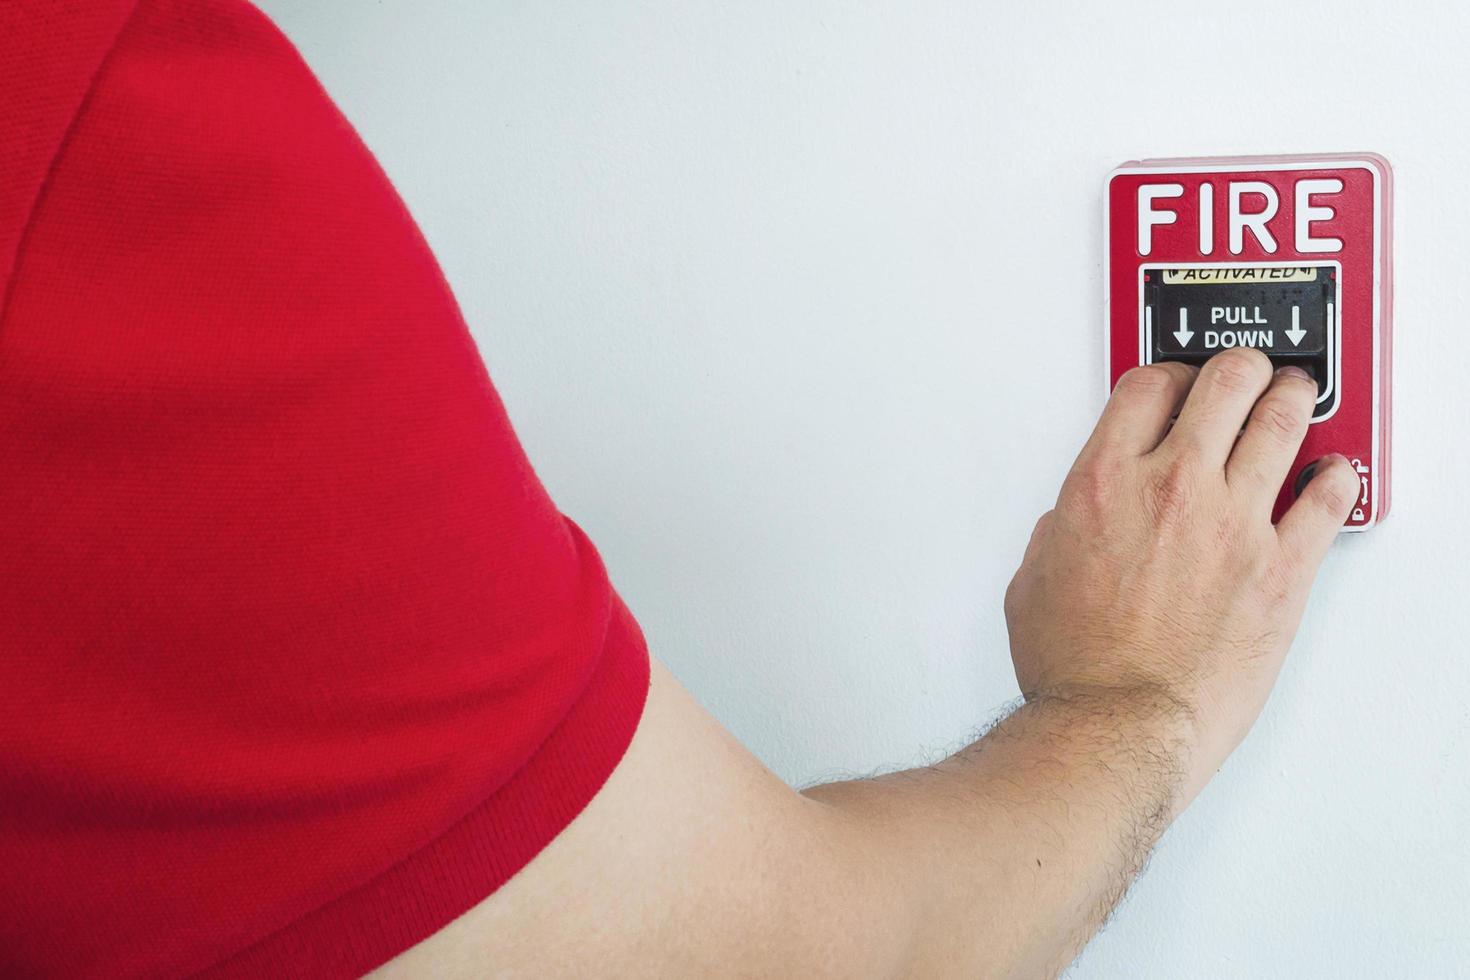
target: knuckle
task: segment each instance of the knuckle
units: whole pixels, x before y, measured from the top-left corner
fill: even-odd
[[[1182,457],[1172,457],[1154,470],[1146,482],[1146,503],[1150,514],[1160,523],[1171,524],[1179,522],[1189,511],[1198,493],[1198,476],[1195,468],[1190,461]]]
[[[1233,393],[1241,393],[1258,389],[1271,372],[1270,363],[1266,355],[1252,348],[1233,348],[1216,355],[1206,366],[1211,371],[1212,383],[1223,390]]]
[[[1065,503],[1091,514],[1104,513],[1111,509],[1122,481],[1121,467],[1119,463],[1100,460],[1093,460],[1075,470],[1065,489]]]
[[[1306,430],[1306,416],[1299,406],[1284,398],[1270,397],[1259,402],[1253,414],[1253,421],[1264,433],[1282,441],[1295,441]]]

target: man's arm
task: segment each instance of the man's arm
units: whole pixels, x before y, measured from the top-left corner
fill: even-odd
[[[1120,384],[1049,514],[1041,519],[1006,600],[1013,658],[1026,703],[972,745],[934,767],[793,792],[745,751],[656,664],[646,712],[626,757],[583,814],[506,886],[450,926],[382,968],[382,976],[1046,976],[1060,971],[1107,916],[1162,833],[1241,740],[1265,701],[1297,626],[1315,570],[1350,508],[1358,483],[1345,459],[1330,457],[1279,526],[1270,525],[1271,504],[1305,432],[1316,389],[1307,377],[1272,373],[1264,354],[1232,350],[1200,370],[1169,364],[1131,371]]]

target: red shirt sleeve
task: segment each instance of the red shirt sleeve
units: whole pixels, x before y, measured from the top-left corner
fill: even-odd
[[[0,423],[0,976],[355,976],[421,940],[495,890],[558,833],[599,789],[630,741],[648,690],[647,650],[588,539],[555,509],[523,454],[439,268],[389,181],[283,35],[244,0],[9,0],[0,10]]]

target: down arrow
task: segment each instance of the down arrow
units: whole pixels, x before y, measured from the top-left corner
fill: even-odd
[[[1180,308],[1179,329],[1174,332],[1174,336],[1178,341],[1181,347],[1187,347],[1194,334],[1187,326],[1187,308]]]
[[[1305,337],[1306,331],[1300,328],[1300,311],[1298,306],[1292,306],[1292,328],[1284,332],[1291,341],[1294,346],[1298,346],[1303,338]]]

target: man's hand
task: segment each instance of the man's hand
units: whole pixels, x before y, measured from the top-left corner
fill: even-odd
[[[1007,598],[1013,657],[1026,703],[970,746],[931,768],[792,791],[759,764],[655,664],[647,708],[626,756],[597,797],[546,850],[487,901],[383,969],[381,977],[568,976],[1039,977],[1058,973],[1099,925],[1142,865],[1158,836],[1242,737],[1263,704],[1298,622],[1313,574],[1357,494],[1357,478],[1341,458],[1328,458],[1279,527],[1270,523],[1271,506],[1304,435],[1317,387],[1306,378],[1272,373],[1264,354],[1242,350],[1220,354],[1199,372],[1171,363],[1130,372],[1120,383],[1051,512],[1041,520]]]
[[[1027,699],[1115,693],[1172,700],[1192,718],[1196,739],[1186,760],[1183,802],[1193,796],[1245,734],[1265,702],[1299,622],[1317,566],[1347,517],[1358,490],[1358,479],[1343,456],[1327,457],[1278,527],[1271,524],[1272,507],[1304,436],[1318,388],[1300,368],[1273,372],[1264,353],[1237,348],[1216,356],[1200,370],[1173,362],[1136,368],[1123,375],[1099,423],[1065,482],[1054,510],[1041,517],[1006,600],[1016,674]]]

